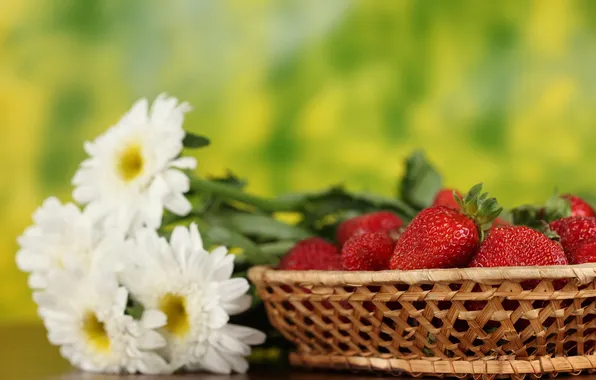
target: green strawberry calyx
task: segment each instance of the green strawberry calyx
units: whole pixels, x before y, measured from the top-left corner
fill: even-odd
[[[570,200],[555,194],[551,197],[542,205],[523,205],[513,209],[511,212],[514,224],[519,225],[524,225],[543,232],[543,223],[547,224],[555,220],[571,216],[572,214]]]
[[[555,220],[571,216],[572,214],[571,201],[556,194],[547,200],[544,207],[544,211],[543,220],[549,223]]]
[[[491,228],[493,222],[501,213],[503,209],[494,197],[489,198],[488,193],[482,193],[482,183],[479,183],[471,188],[465,195],[459,196],[454,190],[454,198],[460,207],[463,214],[474,220],[478,228],[480,239],[482,242],[485,232]]]
[[[542,220],[541,222],[540,220],[540,226],[537,230],[542,233],[548,238],[553,241],[560,242],[560,237],[555,231],[551,229],[549,225],[546,221]]]

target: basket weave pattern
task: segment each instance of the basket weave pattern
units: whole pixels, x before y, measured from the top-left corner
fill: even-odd
[[[501,373],[521,378],[529,374],[568,372],[573,373],[596,368],[595,344],[596,340],[596,266],[579,266],[504,268],[480,268],[437,270],[362,272],[279,271],[266,267],[253,267],[249,274],[265,304],[270,321],[279,332],[296,345],[297,351],[290,356],[292,364],[310,367],[382,371],[399,373],[468,376],[491,378]]]

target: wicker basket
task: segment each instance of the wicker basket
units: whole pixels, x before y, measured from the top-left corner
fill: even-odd
[[[293,365],[315,368],[366,370],[399,374],[492,378],[499,376],[522,378],[529,374],[539,378],[542,374],[555,375],[560,372],[577,374],[582,371],[596,369],[595,345],[596,341],[596,265],[577,265],[552,267],[473,268],[464,269],[362,272],[278,271],[265,266],[254,267],[248,272],[266,306],[269,319],[275,328],[298,347],[289,357]]]

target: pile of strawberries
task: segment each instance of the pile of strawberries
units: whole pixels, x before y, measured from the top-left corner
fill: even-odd
[[[465,195],[451,189],[442,189],[436,194],[433,204],[419,212],[407,226],[397,215],[386,211],[379,211],[358,216],[344,221],[338,225],[335,244],[317,237],[309,238],[299,242],[282,259],[277,268],[287,270],[348,270],[352,271],[405,270],[443,268],[525,266],[563,265],[596,262],[596,213],[589,204],[577,196],[567,194],[557,198],[567,203],[570,215],[551,220],[547,219],[545,210],[539,210],[537,217],[541,223],[533,228],[526,225],[516,225],[500,216],[502,209],[494,198],[489,198],[487,193],[481,193],[482,185],[475,186]]]

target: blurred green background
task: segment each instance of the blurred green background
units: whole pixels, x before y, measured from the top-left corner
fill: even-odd
[[[70,179],[84,155],[81,145],[114,123],[140,97],[153,98],[163,90],[195,106],[185,125],[189,130],[212,137],[212,147],[197,154],[200,174],[223,174],[228,167],[249,180],[249,190],[264,195],[296,190],[318,189],[341,181],[353,189],[392,194],[405,156],[420,146],[444,175],[447,185],[464,189],[480,181],[507,206],[546,199],[555,189],[596,193],[592,167],[596,157],[596,106],[596,2],[590,1],[335,1],[111,1],[81,0],[43,1],[0,1],[0,205],[2,209],[0,247],[0,323],[37,320],[25,277],[15,267],[16,238],[31,221],[31,212],[52,193],[64,200],[70,199]]]

